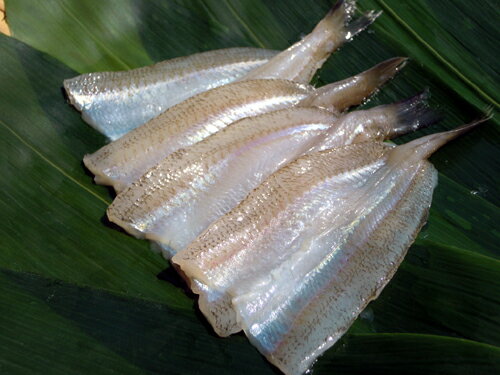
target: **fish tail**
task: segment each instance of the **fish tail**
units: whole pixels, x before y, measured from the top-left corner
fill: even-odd
[[[371,68],[366,71],[359,74],[359,76],[365,76],[372,82],[371,91],[372,92],[390,80],[407,64],[408,58],[406,57],[395,57],[384,61]]]
[[[313,31],[313,33],[324,33],[325,31],[334,37],[339,37],[343,40],[343,36],[345,33],[345,28],[347,23],[350,16],[349,11],[350,7],[346,5],[346,1],[340,0],[334,4],[322,20],[318,24]],[[341,44],[340,39],[337,44]]]
[[[342,112],[352,106],[359,105],[368,97],[375,93],[382,85],[395,76],[406,64],[407,58],[403,57],[397,57],[386,60],[367,70],[356,75],[337,82],[332,83],[319,88],[309,97],[303,101],[302,105],[316,106],[329,109],[335,112]]]
[[[350,22],[354,13],[356,8],[355,1],[344,0],[340,0],[335,3],[327,14],[319,24],[318,23],[317,29],[323,29],[330,30],[334,35],[338,35],[342,34],[345,40],[349,40],[356,35],[368,27],[381,13],[381,11],[370,11],[365,13],[360,17]]]
[[[428,106],[429,93],[428,89],[408,99],[392,104],[387,106],[392,107],[395,113],[395,121],[391,124],[391,128],[389,129],[388,138],[394,138],[429,126],[441,120],[442,119],[442,115]]]
[[[422,137],[402,145],[398,146],[392,150],[391,158],[402,159],[408,159],[408,155],[412,160],[425,160],[441,147],[452,140],[472,130],[492,117],[491,112],[482,117],[467,124],[462,125],[454,129],[447,131],[433,134]]]
[[[348,24],[345,29],[345,36],[346,40],[349,40],[367,28],[371,24],[381,15],[382,11],[373,11],[373,10],[363,14],[362,16],[356,19]]]

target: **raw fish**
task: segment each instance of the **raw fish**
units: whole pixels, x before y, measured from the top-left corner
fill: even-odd
[[[284,51],[275,56],[267,63],[249,72],[241,80],[272,78],[286,79],[301,83],[309,83],[318,69],[320,68],[330,55],[334,51],[368,26],[379,16],[380,12],[370,11],[352,22],[348,23],[355,10],[355,1],[347,1],[339,0],[328,13],[317,25],[312,32]]]
[[[233,122],[243,118],[301,104],[302,100],[308,106],[318,106],[328,108],[338,113],[349,106],[358,104],[394,75],[404,62],[405,58],[394,58],[380,64],[350,79],[351,85],[333,83],[321,88],[321,95],[315,95],[313,87],[282,80],[261,80],[236,82],[199,94],[173,107],[154,119],[130,132],[121,138],[103,147],[93,154],[85,156],[84,162],[88,169],[96,175],[95,181],[100,184],[112,185],[118,193],[169,154],[198,142]],[[347,100],[345,94],[351,94]]]
[[[392,277],[427,218],[434,188],[437,183],[437,172],[426,159],[443,144],[478,125],[480,121],[446,132],[426,136],[400,146],[394,146],[377,142],[361,143],[310,154],[299,159],[273,174],[232,211],[214,223],[187,248],[173,257],[172,261],[200,296],[200,308],[205,312],[212,307],[218,315],[236,313],[236,322],[263,355],[287,375],[299,375],[306,371],[318,356],[334,344],[346,331],[366,305],[377,296]],[[224,305],[211,306],[209,297],[217,295],[218,300],[225,298],[230,304],[229,310],[224,310]]]
[[[196,94],[231,82],[243,76],[253,69],[265,63],[279,52],[270,50],[254,48],[229,48],[200,53],[168,60],[149,66],[127,71],[86,73],[64,81],[64,87],[70,101],[82,114],[83,120],[112,140],[117,139],[129,131],[157,116],[168,108]]]
[[[116,140],[129,131],[147,122],[174,105],[201,92],[226,84],[238,79],[251,80],[267,78],[285,79],[308,84],[312,77],[332,52],[365,28],[378,17],[378,13],[369,12],[347,26],[347,22],[354,10],[354,1],[346,6],[344,1],[339,1],[309,35],[286,50],[276,55],[276,51],[251,48],[233,48],[206,52],[169,60],[149,66],[122,72],[101,72],[84,74],[64,81],[64,85],[70,101],[81,113],[84,120],[112,140]]]
[[[153,119],[93,153],[84,157],[84,163],[89,170],[96,175],[95,180],[98,184],[112,185],[118,193],[169,154],[198,142],[239,119],[264,113],[296,105],[315,89],[310,86],[283,80],[255,80],[251,81],[236,82],[201,93],[178,104]]]
[[[109,219],[137,237],[158,241],[167,259],[185,247],[213,222],[234,207],[253,189],[272,173],[284,165],[306,153],[369,140],[382,140],[410,132],[434,122],[436,116],[425,106],[425,95],[419,95],[411,99],[397,104],[379,106],[370,110],[356,111],[337,118],[327,110],[311,107],[294,107],[243,119],[198,143],[187,148],[178,150],[164,159],[118,195],[107,211]]]

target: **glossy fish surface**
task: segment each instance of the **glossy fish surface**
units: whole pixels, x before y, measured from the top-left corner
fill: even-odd
[[[356,144],[309,154],[284,167],[269,177],[238,206],[213,224],[186,249],[174,256],[172,260],[200,296],[200,307],[204,313],[212,307],[217,315],[234,313],[238,324],[261,353],[286,374],[301,374],[309,368],[317,357],[335,343],[346,331],[369,301],[375,299],[394,274],[408,249],[426,220],[437,180],[437,172],[426,159],[442,145],[479,124],[474,123],[452,131],[430,135],[400,146],[372,142]],[[227,305],[210,305],[214,295],[218,301],[226,298],[232,308],[227,311]]]
[[[395,58],[386,61],[366,71],[338,83],[333,83],[316,90],[309,86],[282,80],[262,80],[237,82],[199,94],[168,110],[149,122],[134,130],[120,139],[105,146],[92,155],[85,156],[84,163],[96,176],[96,183],[112,185],[117,192],[123,189],[138,178],[163,158],[180,148],[184,148],[198,142],[234,121],[242,118],[296,105],[307,106],[316,106],[325,108],[337,114],[351,106],[359,104],[397,73],[405,59]],[[128,149],[133,145],[133,151]]]
[[[169,246],[174,253],[182,249],[207,227],[210,223],[230,210],[266,177],[283,165],[306,152],[334,122],[335,116],[329,111],[316,108],[307,108],[295,107],[243,119],[190,147],[176,151],[151,169],[117,196],[107,212],[109,219],[136,236],[154,240]]]
[[[236,121],[246,117],[253,116],[296,105],[313,91],[313,87],[283,80],[253,80],[233,83],[213,89],[190,98],[169,109],[154,119],[128,133],[94,153],[84,157],[84,163],[89,170],[96,175],[95,181],[100,184],[112,185],[118,192],[143,175],[146,171],[171,153],[196,143]]]
[[[317,108],[299,107],[285,109],[241,120],[200,142],[171,154],[118,195],[108,210],[108,218],[135,236],[156,241],[165,251],[164,255],[168,258],[185,247],[213,222],[234,207],[253,189],[272,173],[284,165],[309,152],[370,140],[383,140],[400,134],[403,127],[413,132],[416,121],[423,127],[422,117],[430,112],[424,103],[414,104],[417,98],[397,104],[380,106],[369,110],[352,112],[337,118],[329,111]]]
[[[170,107],[196,94],[231,82],[242,77],[250,71],[262,65],[278,53],[276,51],[254,48],[230,48],[199,53],[168,60],[149,66],[127,71],[86,73],[64,81],[64,86],[71,104],[81,111],[83,119],[97,130],[113,140],[155,117]]]

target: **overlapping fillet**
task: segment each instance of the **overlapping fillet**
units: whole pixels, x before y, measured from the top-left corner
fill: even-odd
[[[64,85],[70,101],[82,114],[83,119],[98,130],[114,141],[131,130],[147,122],[171,107],[194,95],[237,80],[274,79],[284,79],[307,84],[332,52],[365,28],[377,17],[378,13],[370,12],[349,24],[348,22],[354,10],[354,2],[339,1],[318,24],[312,32],[286,50],[278,54],[274,51],[251,48],[232,48],[205,52],[165,61],[154,65],[122,72],[101,72],[84,74],[64,81]]]
[[[112,185],[118,193],[142,175],[146,171],[171,153],[196,143],[236,121],[240,119],[296,105],[312,91],[313,87],[283,80],[255,80],[253,81],[235,82],[197,95],[178,104],[147,123],[131,131],[122,137],[102,148],[93,154],[84,156],[84,163],[89,170],[96,175],[95,181],[100,184]]]
[[[435,134],[396,147],[374,142],[352,145],[307,155],[273,174],[230,213],[214,223],[186,249],[174,256],[172,261],[190,282],[194,291],[200,294],[200,307],[212,324],[225,323],[233,319],[238,327],[243,328],[251,341],[269,360],[287,374],[300,374],[307,370],[316,358],[338,340],[368,303],[377,296],[393,275],[426,219],[437,177],[435,169],[426,160],[431,153],[451,139],[476,126],[478,122],[448,132]],[[217,314],[217,321],[209,319],[213,313]]]
[[[369,140],[383,140],[415,129],[433,122],[435,118],[422,97],[418,96],[401,103],[386,105],[363,111],[357,111],[335,118],[331,112],[317,108],[291,108],[241,120],[193,146],[175,152],[151,169],[119,195],[108,209],[108,218],[135,236],[142,237],[158,242],[168,257],[183,249],[214,221],[236,206],[246,195],[272,173],[284,165],[309,152]]]
[[[93,154],[85,156],[84,163],[96,176],[96,183],[111,185],[119,192],[136,180],[151,167],[176,150],[187,147],[198,142],[239,119],[296,105],[323,107],[338,113],[350,106],[358,104],[396,74],[404,63],[405,58],[393,58],[355,76],[337,83],[333,83],[320,88],[318,96],[312,87],[282,80],[261,80],[237,82],[199,94],[173,107],[154,119],[99,150]],[[351,95],[346,100],[346,94]]]
[[[153,65],[127,71],[86,73],[64,81],[64,86],[71,104],[81,111],[83,119],[97,130],[113,140],[155,117],[170,107],[181,102],[190,97],[207,90],[227,84],[242,77],[250,71],[264,64],[279,52],[270,50],[254,48],[229,48],[193,54],[189,56],[170,59]]]

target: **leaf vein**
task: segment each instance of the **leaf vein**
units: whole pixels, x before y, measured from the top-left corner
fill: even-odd
[[[383,0],[376,0],[384,10],[406,29],[412,35],[442,63],[446,66],[465,83],[469,86],[485,99],[492,105],[499,109],[500,104],[491,97],[486,93],[477,85],[463,74],[450,62],[445,58],[435,49],[429,44],[408,24]]]
[[[4,122],[0,119],[0,124],[5,128],[13,135],[22,143],[43,160],[67,178],[83,189],[96,198],[100,201],[109,206],[111,203],[83,185],[78,181],[54,163],[33,146],[26,141],[16,132]]]

